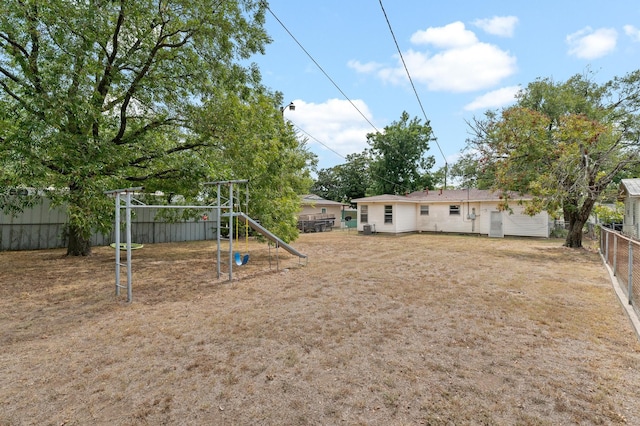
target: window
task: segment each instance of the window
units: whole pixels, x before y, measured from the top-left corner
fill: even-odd
[[[392,205],[385,205],[384,208],[384,224],[389,223],[389,224],[393,223],[393,210]]]
[[[423,216],[428,216],[429,214],[429,205],[421,205],[420,208],[420,215]]]
[[[326,214],[327,212],[326,208],[322,208],[321,211],[322,214]]]
[[[366,205],[362,205],[360,208],[360,222],[363,223],[368,223],[368,206]]]
[[[460,215],[460,205],[450,205],[449,208],[450,215]]]

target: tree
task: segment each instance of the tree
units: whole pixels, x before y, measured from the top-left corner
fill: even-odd
[[[587,77],[578,75],[563,83],[556,83],[548,79],[540,79],[530,84],[519,94],[517,103],[499,113],[488,112],[483,120],[476,120],[473,125],[474,137],[469,141],[468,148],[477,155],[478,161],[495,171],[493,188],[504,191],[528,192],[536,197],[528,209],[531,214],[544,209],[552,213],[561,210],[570,227],[564,245],[571,247],[582,247],[582,230],[595,204],[603,195],[608,187],[623,170],[640,162],[640,124],[638,113],[640,106],[640,70],[601,85],[596,84]],[[508,209],[508,198],[503,206]]]
[[[432,139],[432,129],[429,123],[422,124],[418,118],[410,119],[408,112],[403,112],[399,121],[385,127],[384,132],[368,134],[367,141],[371,148],[372,157],[371,170],[372,184],[369,195],[392,194],[409,192],[420,189],[424,185],[423,174],[431,168],[435,162],[433,156],[424,156],[429,148],[429,143]]]
[[[312,187],[313,193],[327,199],[342,202],[349,202],[351,199],[365,197],[367,188],[371,185],[370,167],[371,157],[368,151],[366,150],[361,153],[347,155],[345,163],[334,167],[318,171],[318,175]]]
[[[340,166],[334,166],[334,167],[318,170],[316,179],[315,178],[310,191],[314,194],[329,200],[339,200],[342,195],[342,183],[339,174]]]
[[[464,152],[453,165],[449,168],[449,177],[456,182],[456,187],[465,188],[490,189],[494,181],[495,171],[491,164],[483,164],[476,156],[474,152]]]
[[[307,193],[312,183],[310,171],[315,166],[316,158],[307,148],[306,141],[298,138],[291,124],[283,121],[278,106],[283,104],[280,95],[275,102],[270,97],[260,94],[250,102],[237,102],[231,105],[227,102],[217,106],[202,117],[202,126],[210,126],[208,117],[218,114],[228,114],[224,121],[235,127],[225,137],[224,148],[221,152],[217,172],[218,179],[228,179],[241,178],[249,180],[249,215],[259,220],[261,224],[287,243],[298,237],[297,223],[300,206],[299,194]],[[207,134],[208,129],[201,129],[201,134]]]
[[[599,222],[612,227],[612,225],[617,224],[622,224],[624,217],[624,203],[620,201],[616,201],[610,205],[599,204],[593,207],[593,212],[597,218]]]
[[[103,194],[103,190],[140,185],[151,191],[158,189],[194,198],[201,190],[199,181],[229,178],[245,156],[265,174],[270,167],[275,176],[294,174],[295,185],[287,178],[277,181],[281,202],[294,203],[292,193],[299,182],[299,156],[308,157],[288,128],[284,127],[277,111],[278,98],[261,86],[259,71],[252,65],[238,65],[256,53],[262,53],[269,39],[263,28],[265,5],[257,0],[214,2],[203,0],[71,1],[65,0],[30,1],[4,0],[0,8],[0,189],[18,186],[53,189],[48,192],[54,203],[68,205],[68,255],[90,254],[89,238],[93,230],[107,231],[112,225],[112,203]],[[264,107],[273,114],[253,114],[250,122],[245,113]],[[258,142],[270,145],[262,157],[255,150]],[[275,185],[274,181],[263,180],[263,185]],[[291,155],[296,161],[285,164]],[[260,129],[254,135],[250,126]]]

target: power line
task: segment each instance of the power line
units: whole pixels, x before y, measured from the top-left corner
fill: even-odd
[[[332,152],[343,159],[346,160],[346,158],[341,154],[329,146],[310,134],[299,126],[298,124],[287,118],[288,121],[297,129],[304,134]]]
[[[328,79],[344,97],[358,112],[379,134],[380,132],[376,127],[352,101],[337,84],[327,73],[314,58],[302,45],[283,23],[275,14],[269,7],[268,3],[263,3],[266,8],[282,27],[289,35],[298,45]]]
[[[294,127],[307,136],[326,148],[338,156],[345,160],[347,158],[341,154],[309,133],[303,129],[297,124],[291,120],[287,118],[287,119]],[[396,182],[390,180],[382,176],[376,175],[371,175],[375,178],[403,189],[408,190],[408,188],[403,185]]]
[[[327,78],[337,89],[344,97],[373,128],[377,133],[381,133],[376,127],[360,110],[321,66],[303,46],[269,7],[267,3],[262,3],[265,7],[278,22],[282,27],[321,71]],[[287,119],[293,125],[303,133],[346,161],[346,158],[335,150],[311,135],[291,120]],[[400,188],[409,189],[404,185],[381,176],[373,176],[376,178],[391,184]]]
[[[406,73],[409,80],[412,88],[416,97],[421,110],[426,121],[429,122],[426,113],[413,81],[405,61],[401,50],[387,14],[382,2],[382,0],[378,0],[383,13],[389,29],[402,62]],[[442,149],[438,141],[437,137],[434,137],[434,140],[442,156],[445,163],[445,180],[444,185],[446,188],[446,175],[448,171],[448,164],[446,158]]]

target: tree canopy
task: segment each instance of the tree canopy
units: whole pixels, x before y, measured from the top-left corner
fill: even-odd
[[[370,152],[366,150],[361,153],[351,154],[346,156],[346,163],[318,171],[318,175],[311,189],[313,193],[327,199],[340,202],[349,202],[353,199],[366,196],[367,190],[371,184],[370,166],[371,160]]]
[[[6,0],[0,6],[0,193],[16,186],[46,189],[55,203],[68,206],[68,254],[89,254],[89,236],[93,230],[107,231],[112,225],[112,203],[103,194],[103,190],[142,185],[149,191],[161,190],[195,198],[201,192],[201,181],[249,177],[255,196],[253,207],[261,220],[284,223],[284,238],[294,238],[297,194],[311,183],[303,167],[313,160],[303,143],[299,142],[290,126],[285,125],[277,109],[282,99],[262,86],[257,68],[246,61],[254,54],[264,52],[264,46],[270,41],[263,28],[265,5],[258,0],[212,2],[204,0],[71,1],[65,0],[30,1]],[[3,208],[10,209],[16,198],[3,197]],[[270,208],[266,200],[279,204]]]
[[[570,227],[565,244],[570,247],[582,247],[582,230],[595,204],[602,196],[609,185],[627,168],[637,165],[640,160],[640,122],[638,113],[640,106],[640,70],[618,78],[601,85],[594,83],[588,75],[577,75],[564,82],[558,83],[550,79],[539,79],[522,90],[515,105],[505,108],[500,112],[488,111],[484,118],[472,122],[473,137],[468,141],[466,161],[475,161],[478,166],[478,179],[486,179],[489,170],[493,180],[490,187],[498,190],[526,192],[535,196],[535,202],[528,207],[531,214],[546,208],[552,214],[561,210]],[[504,208],[508,208],[508,199],[506,199]]]
[[[373,159],[370,165],[372,184],[368,195],[405,193],[420,189],[425,186],[425,175],[435,163],[434,157],[425,155],[429,148],[429,144],[433,137],[431,125],[427,122],[423,124],[419,118],[410,119],[408,112],[403,112],[399,120],[384,128],[384,132],[367,134],[367,139]]]
[[[444,170],[430,173],[435,161],[433,156],[426,156],[433,133],[429,123],[422,124],[421,120],[417,118],[410,119],[408,112],[403,112],[399,120],[385,127],[383,132],[379,132],[367,134],[367,143],[371,147],[360,153],[348,155],[344,164],[320,170],[312,188],[314,193],[328,199],[341,202],[348,202],[353,199],[372,195],[405,193],[427,187],[432,188],[436,184],[444,181]]]

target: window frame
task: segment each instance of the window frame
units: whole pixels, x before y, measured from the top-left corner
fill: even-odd
[[[360,222],[364,224],[364,223],[368,223],[368,205],[361,205],[360,208]]]
[[[427,204],[425,205],[420,205],[420,216],[429,216],[429,205]]]
[[[387,224],[393,224],[393,205],[384,205],[384,223]]]
[[[458,205],[449,205],[449,214],[450,216],[454,215],[459,216],[461,215],[461,207],[458,203]]]

